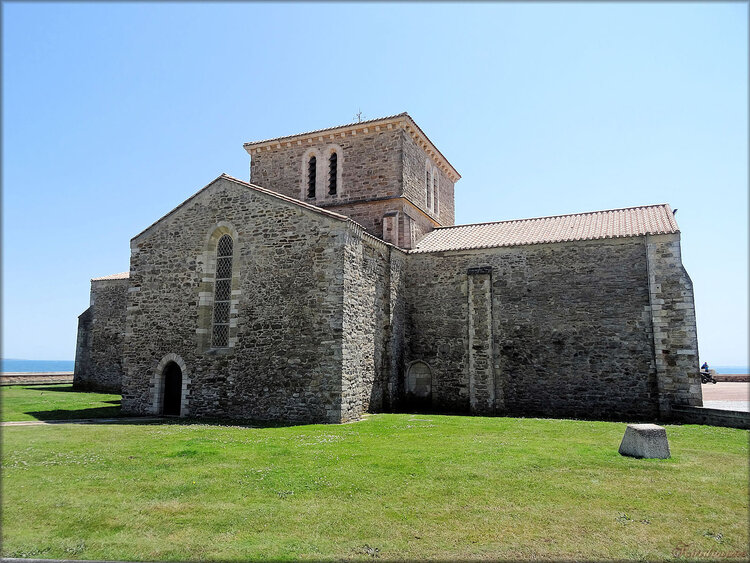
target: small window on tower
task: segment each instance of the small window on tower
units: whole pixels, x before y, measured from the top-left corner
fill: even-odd
[[[338,162],[338,156],[336,152],[332,152],[329,158],[329,186],[328,184],[329,192],[328,190],[329,195],[335,195],[337,192],[337,184]]]
[[[316,172],[317,160],[315,156],[312,156],[308,163],[308,167],[307,198],[315,198],[316,186]]]
[[[426,206],[428,210],[431,208],[431,190],[430,173],[429,169],[425,169],[425,176],[426,198]]]
[[[439,189],[439,176],[437,168],[433,168],[432,183],[432,210],[434,213],[438,213],[438,203],[439,195],[438,197]]]

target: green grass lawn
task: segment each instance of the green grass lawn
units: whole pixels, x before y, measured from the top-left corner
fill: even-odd
[[[746,559],[748,554],[748,431],[704,426],[667,426],[673,457],[667,460],[635,460],[616,453],[626,425],[615,423],[561,420],[384,414],[348,425],[306,425],[282,427],[247,427],[199,423],[26,426],[3,428],[2,489],[2,556],[15,557],[141,560],[374,559],[672,559]]]
[[[52,384],[48,385],[24,385],[4,386],[0,387],[0,405],[2,413],[1,421],[62,420],[90,418],[108,418],[120,416],[120,395],[114,394],[88,393],[74,392],[71,384]]]

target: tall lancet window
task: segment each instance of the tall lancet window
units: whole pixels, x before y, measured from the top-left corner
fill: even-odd
[[[217,247],[214,305],[212,335],[212,347],[227,347],[229,338],[229,320],[231,300],[231,288],[233,249],[233,239],[228,235],[224,235],[219,239]]]
[[[332,152],[329,158],[329,180],[328,191],[329,195],[335,195],[337,192],[337,185],[338,163],[338,156],[336,152]]]
[[[311,156],[308,163],[307,184],[307,198],[315,198],[316,192],[316,174],[317,160],[315,156]]]
[[[432,204],[431,193],[431,188],[430,173],[429,169],[425,169],[425,176],[426,198],[426,206],[428,210],[430,209]]]
[[[439,195],[438,197],[439,189],[439,175],[437,169],[433,169],[432,182],[432,203],[433,205],[432,210],[434,213],[438,213],[438,203]]]

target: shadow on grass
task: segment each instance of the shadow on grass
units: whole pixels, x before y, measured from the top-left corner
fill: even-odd
[[[63,392],[70,392],[81,393],[82,391],[74,389],[72,384],[60,383],[62,384],[52,384],[52,386],[28,385],[19,385],[25,389],[35,391]]]
[[[42,391],[63,393],[98,394],[98,395],[107,394],[120,395],[120,391],[110,390],[86,389],[74,388],[72,383],[62,383],[58,384],[52,383],[47,383],[43,385],[34,384],[20,385],[16,386],[31,391]]]
[[[117,406],[105,407],[99,407],[80,409],[60,409],[41,411],[30,411],[23,413],[31,416],[41,421],[69,420],[80,419],[103,418],[118,418],[123,416],[118,402]]]
[[[244,419],[220,418],[196,418],[188,417],[184,418],[174,417],[163,417],[163,423],[179,425],[204,425],[222,427],[238,427],[264,429],[269,428],[276,428],[297,427],[319,425],[328,425],[324,422],[283,421],[273,421],[242,418]]]
[[[205,426],[254,428],[258,429],[306,426],[324,423],[308,423],[297,421],[286,422],[282,421],[267,421],[251,419],[205,418],[182,418],[175,416],[147,415],[131,415],[122,413],[118,401],[108,401],[118,405],[111,407],[100,407],[81,409],[63,409],[40,411],[28,411],[24,413],[33,417],[42,422],[58,422],[67,421],[74,424],[110,424],[114,422],[126,425],[144,425],[151,424],[189,426],[198,425]]]

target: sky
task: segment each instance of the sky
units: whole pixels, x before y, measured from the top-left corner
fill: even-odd
[[[407,111],[463,177],[456,185],[456,223],[466,223],[534,217],[658,203],[671,204],[681,230],[683,262],[693,281],[701,360],[713,365],[748,365],[748,9],[746,3],[408,3],[184,3],[2,3],[2,353],[5,358],[74,359],[78,315],[88,307],[90,278],[129,270],[129,239],[222,173],[248,180],[250,160],[241,143],[349,123],[360,110],[365,120]]]

